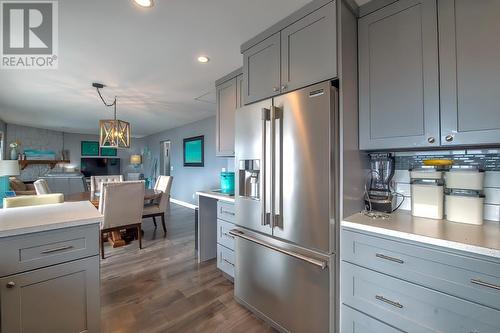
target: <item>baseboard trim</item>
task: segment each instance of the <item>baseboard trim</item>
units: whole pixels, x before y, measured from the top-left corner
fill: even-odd
[[[194,210],[194,209],[198,208],[198,206],[190,203],[179,200],[172,198],[171,197],[170,202],[177,204]]]

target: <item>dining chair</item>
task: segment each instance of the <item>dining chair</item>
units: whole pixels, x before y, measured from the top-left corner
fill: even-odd
[[[91,187],[91,191],[92,193],[101,192],[103,183],[111,183],[122,182],[124,181],[123,176],[124,175],[108,175],[104,176],[91,176],[91,183],[90,181]]]
[[[141,229],[144,201],[144,194],[145,190],[144,181],[128,181],[126,182],[103,183],[101,194],[99,200],[99,210],[104,218],[101,226],[100,245],[102,259],[104,259],[104,245],[103,234],[129,228],[136,228],[137,233],[137,237],[139,241],[139,248],[142,249],[142,236]]]
[[[155,228],[157,227],[156,221],[156,217],[159,216],[161,217],[162,225],[164,232],[165,237],[167,232],[165,221],[165,211],[169,208],[170,200],[170,193],[172,185],[173,180],[173,176],[159,176],[156,181],[154,189],[162,192],[161,196],[157,199],[154,200],[150,203],[148,203],[144,206],[143,217],[144,218],[152,217]]]
[[[64,203],[64,195],[61,193],[53,193],[55,194],[31,195],[25,195],[21,196],[4,198],[3,201],[3,208],[13,208],[31,206],[35,206],[51,204]]]
[[[37,195],[50,194],[51,192],[48,183],[45,179],[40,179],[34,182],[34,184],[35,190]]]

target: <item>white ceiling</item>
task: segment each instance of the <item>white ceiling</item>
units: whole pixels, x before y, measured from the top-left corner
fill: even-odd
[[[118,96],[118,117],[131,123],[133,136],[144,136],[211,116],[215,113],[214,96],[214,81],[242,65],[242,57],[239,50],[241,44],[274,23],[306,4],[308,0],[156,0],[153,8],[145,10],[136,6],[129,0],[59,0],[59,70],[0,70],[0,118],[9,123],[80,133],[97,133],[98,120],[113,115],[101,103],[90,83],[95,81],[102,82],[109,86],[103,91],[106,97]],[[204,65],[198,63],[195,58],[202,54],[208,55],[212,61]]]

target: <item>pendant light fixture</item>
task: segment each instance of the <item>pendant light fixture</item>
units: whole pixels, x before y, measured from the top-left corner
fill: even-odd
[[[100,91],[106,85],[99,83],[93,83],[92,86],[96,89],[99,96],[105,106],[114,108],[114,118],[101,120],[99,122],[99,141],[100,147],[111,148],[130,148],[131,136],[131,130],[130,123],[128,122],[117,119],[116,112],[117,101],[116,96],[113,102],[109,104],[104,99]]]

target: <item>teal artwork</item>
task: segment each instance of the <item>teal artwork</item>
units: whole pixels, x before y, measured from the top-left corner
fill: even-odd
[[[100,149],[100,156],[117,156],[117,150],[116,148],[102,147]]]
[[[97,141],[81,141],[81,156],[99,156],[99,142]]]
[[[204,136],[193,137],[184,139],[183,151],[184,153],[184,166],[193,167],[204,167]]]

